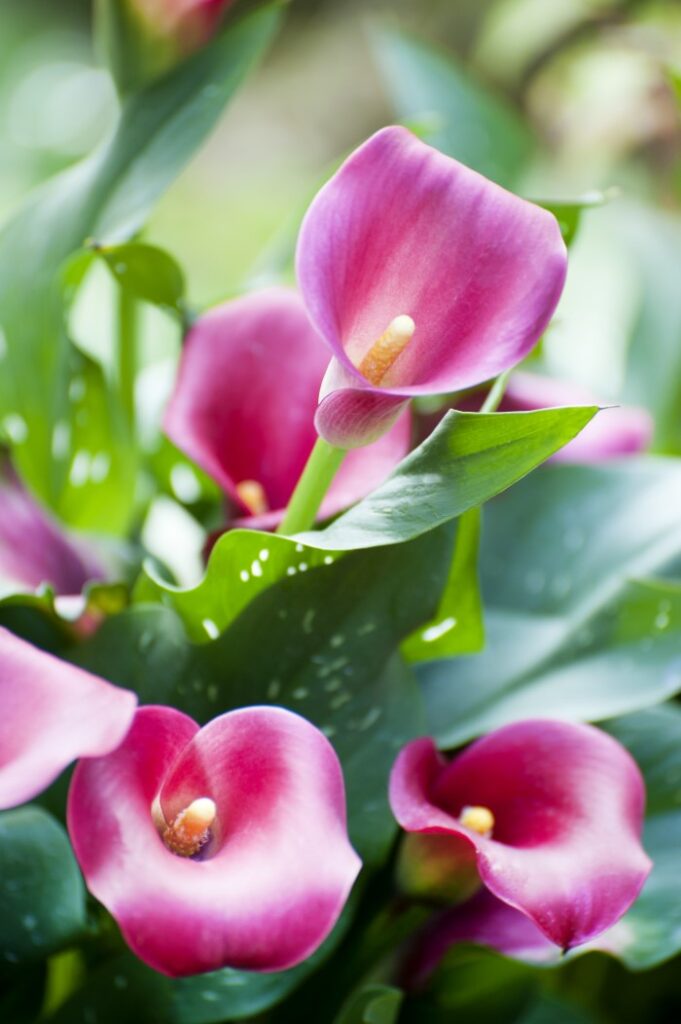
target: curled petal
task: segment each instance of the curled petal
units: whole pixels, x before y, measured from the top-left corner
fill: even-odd
[[[287,289],[273,288],[256,292],[216,308],[198,319],[186,339],[177,384],[165,416],[164,429],[173,442],[218,482],[236,510],[235,525],[268,529],[278,525],[316,440],[314,420],[320,386],[328,363],[328,353],[310,323],[299,295]],[[409,449],[411,422],[407,414],[370,451],[351,454],[344,462],[321,509],[322,517],[333,515],[380,484]],[[244,502],[244,482],[254,484],[263,502],[258,510]]]
[[[507,956],[534,963],[550,962],[560,956],[560,951],[527,916],[493,896],[489,891],[483,890],[465,904],[438,915],[426,929],[414,942],[403,969],[403,982],[410,988],[419,988],[424,985],[450,949],[458,944],[467,943],[489,947]]]
[[[133,951],[152,967],[175,977],[229,966],[261,970],[282,970],[308,957],[331,931],[361,865],[347,838],[343,779],[337,757],[325,737],[303,718],[281,709],[260,707],[228,712],[201,729],[188,717],[168,707],[140,708],[130,733],[119,749],[107,757],[79,763],[70,788],[68,818],[70,835],[89,888],[114,915]],[[196,799],[210,798],[218,809],[209,840],[197,859],[179,857],[165,846],[150,813],[154,802],[169,824]]]
[[[134,715],[136,703],[135,695],[99,679],[32,646],[0,627],[0,800],[0,808],[12,807],[31,799],[48,786],[66,766],[78,757],[106,754],[115,748],[126,734]]]
[[[634,901],[651,867],[640,842],[645,791],[637,765],[614,739],[592,727],[548,720],[533,720],[504,727],[479,740],[447,764],[429,738],[412,742],[400,753],[392,773],[390,800],[399,823],[408,831],[452,835],[475,848],[481,880],[495,896],[529,916],[550,940],[564,949],[585,942],[615,923]],[[461,824],[460,815],[467,807],[487,807],[495,817],[492,836],[484,836]]]
[[[523,359],[544,330],[561,294],[566,272],[566,251],[554,216],[511,194],[418,140],[404,128],[392,127],[378,132],[353,154],[313,201],[301,228],[297,256],[298,279],[310,317],[357,388],[399,397],[459,390],[491,378]],[[397,317],[413,321],[414,335],[389,362],[378,386],[357,369]]]
[[[7,455],[0,450],[0,590],[6,587],[32,590],[43,584],[49,584],[60,595],[78,595],[87,581],[104,578],[104,569],[84,546],[77,545],[39,505],[26,489],[16,474]]]

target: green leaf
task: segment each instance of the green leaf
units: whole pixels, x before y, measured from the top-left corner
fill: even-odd
[[[397,114],[401,119],[435,115],[440,126],[429,134],[428,142],[488,177],[506,186],[512,186],[529,161],[533,148],[533,141],[529,132],[518,116],[500,97],[496,97],[474,81],[471,75],[458,67],[453,57],[431,45],[413,38],[398,30],[383,28],[372,34],[373,47],[377,62]]]
[[[215,640],[198,645],[188,642],[181,620],[168,608],[140,605],[103,623],[97,633],[72,652],[80,665],[138,692],[143,702],[172,704],[203,722],[231,708],[268,702],[289,707],[315,723],[330,738],[343,764],[347,790],[351,838],[366,863],[383,860],[397,828],[387,802],[387,778],[398,748],[423,730],[424,723],[415,678],[394,653],[402,639],[433,614],[447,574],[454,527],[448,526],[409,543],[350,553],[337,560],[288,575],[261,591]],[[222,578],[225,592],[233,588],[230,577]]]
[[[660,702],[681,689],[681,591],[678,585],[653,578],[676,566],[681,555],[681,466],[671,460],[633,459],[603,467],[555,465],[545,468],[486,509],[481,560],[487,642],[486,651],[476,656],[429,663],[418,668],[432,729],[443,746],[453,746],[513,720],[544,715],[571,720],[597,720]]]
[[[581,220],[584,211],[602,206],[611,200],[616,194],[616,190],[602,192],[590,192],[576,199],[560,201],[539,199],[532,200],[538,205],[549,211],[556,217],[566,246],[570,247],[576,236]]]
[[[589,422],[597,411],[595,406],[541,410],[537,412],[480,414],[449,411],[429,438],[407,457],[381,486],[324,530],[300,534],[298,538],[307,545],[328,550],[348,550],[400,542],[417,536],[457,517],[468,510],[482,504],[523,477],[571,439]]]
[[[125,103],[114,138],[88,159],[47,184],[31,198],[0,232],[0,325],[6,345],[0,378],[0,420],[13,424],[20,470],[34,490],[54,508],[70,511],[75,503],[61,499],[75,447],[61,444],[69,418],[69,384],[81,370],[73,368],[74,350],[66,334],[61,265],[91,237],[106,244],[126,240],[140,228],[152,207],[212,129],[225,104],[269,43],[281,15],[277,6],[260,9],[235,23],[192,59]],[[89,478],[81,493],[99,488],[105,497],[91,506],[100,509],[116,495],[109,481]],[[114,462],[118,445],[128,443],[113,420],[104,435],[112,440],[103,450]],[[91,520],[90,527],[106,529],[108,524]],[[101,417],[104,421],[107,402],[103,401]]]
[[[118,245],[97,247],[95,251],[106,263],[120,287],[128,291],[136,298],[171,310],[176,312],[180,310],[185,288],[184,275],[176,260],[164,250],[154,245],[138,242],[131,242]]]
[[[13,964],[42,958],[81,937],[85,927],[85,896],[81,877],[64,830],[48,813],[33,805],[0,813],[0,891],[2,895],[2,914],[0,918],[0,960]]]
[[[147,967],[130,953],[125,953],[89,971],[85,984],[79,989],[51,1015],[45,1019],[54,1024],[122,1024],[170,1024],[171,989],[169,979]]]
[[[645,970],[681,952],[681,874],[679,870],[679,852],[681,844],[681,708],[675,705],[666,705],[606,722],[605,726],[632,754],[644,774],[647,792],[647,809],[644,833],[644,845],[653,862],[653,869],[641,895],[627,915],[595,944],[621,957],[630,969]]]
[[[335,1019],[334,1024],[395,1024],[404,998],[404,993],[397,988],[381,984],[372,983],[364,986],[352,996]]]
[[[446,585],[435,616],[425,627],[420,627],[402,646],[402,653],[408,662],[419,662],[458,655],[475,653],[484,647],[484,630],[482,601],[478,578],[478,562],[481,518],[479,509],[473,508],[459,518],[454,552]]]

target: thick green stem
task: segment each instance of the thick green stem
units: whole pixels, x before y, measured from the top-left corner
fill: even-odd
[[[323,438],[318,438],[294,492],[284,518],[276,532],[289,535],[310,529],[314,524],[317,513],[332,481],[341,465],[347,451],[330,446]]]
[[[480,410],[481,413],[491,413],[496,412],[503,398],[510,374],[510,369],[497,376]]]
[[[118,315],[118,380],[121,402],[130,428],[134,432],[135,424],[135,385],[137,369],[137,342],[138,308],[137,301],[126,288],[121,288],[119,292]]]

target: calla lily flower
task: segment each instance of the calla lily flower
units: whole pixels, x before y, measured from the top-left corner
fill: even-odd
[[[136,706],[136,695],[101,680],[34,647],[0,627],[0,808],[5,809],[28,801],[42,791],[77,757],[107,754],[120,743],[131,724]]]
[[[178,51],[186,55],[204,45],[216,31],[223,13],[232,4],[233,0],[126,0],[132,11],[140,17],[149,32],[171,42]]]
[[[221,305],[198,319],[185,341],[176,387],[165,416],[164,428],[173,443],[217,481],[233,507],[232,525],[268,529],[278,525],[315,442],[314,416],[319,390],[328,360],[297,293],[284,288],[270,288]],[[409,449],[411,422],[408,413],[375,445],[365,451],[348,454],[321,507],[320,518],[327,518],[360,499],[384,480]]]
[[[175,977],[228,966],[267,971],[285,969],[305,959],[319,946],[335,924],[361,865],[347,838],[343,779],[336,753],[321,732],[299,716],[279,708],[257,707],[228,712],[201,728],[190,718],[169,707],[142,707],[125,741],[114,754],[78,763],[69,793],[68,824],[73,846],[91,892],[114,914],[131,949],[151,967]]]
[[[79,594],[86,582],[104,578],[104,569],[86,547],[71,539],[27,491],[12,466],[8,455],[0,450],[0,591],[18,591],[33,590],[42,584],[50,584],[58,594],[71,596]]]
[[[484,382],[516,364],[531,350],[551,318],[564,284],[568,256],[554,215],[509,193],[463,165],[421,142],[404,128],[392,127],[379,131],[352,154],[312,202],[301,228],[297,253],[298,280],[310,318],[334,355],[325,378],[315,419],[318,432],[327,442],[340,448],[352,448],[372,442],[386,430],[412,396],[457,391]]]
[[[525,914],[551,942],[564,949],[584,943],[616,922],[636,898],[652,866],[640,843],[645,790],[639,770],[627,751],[608,735],[592,727],[549,720],[533,720],[506,726],[479,740],[448,763],[428,737],[414,741],[401,751],[391,775],[390,798],[393,811],[403,829],[433,839],[440,835],[451,848],[453,871],[459,870],[458,845],[465,854],[474,853],[480,880],[494,896]]]
[[[609,407],[584,388],[568,381],[522,371],[514,373],[509,380],[498,410],[505,412],[531,411],[551,407],[589,405],[605,405],[602,409],[575,438],[552,456],[552,460],[573,463],[594,463],[639,453],[649,448],[654,430],[654,421],[648,411],[642,408],[625,406]],[[476,412],[484,399],[477,393],[455,403],[455,407]]]

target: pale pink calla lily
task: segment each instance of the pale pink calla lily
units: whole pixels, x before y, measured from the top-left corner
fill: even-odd
[[[640,453],[648,448],[652,440],[655,422],[649,412],[641,407],[621,406],[608,407],[608,403],[601,401],[584,387],[565,380],[523,371],[514,373],[509,380],[499,408],[503,412],[521,412],[562,406],[597,405],[605,406],[574,439],[554,454],[551,460],[573,463],[595,463]],[[475,393],[454,404],[458,408],[473,411],[479,410],[484,396]]]
[[[479,740],[449,762],[440,755],[431,739],[419,739],[406,746],[395,763],[390,784],[390,801],[398,821],[407,832],[447,836],[475,854],[480,879],[491,893],[530,918],[549,940],[564,949],[586,942],[616,922],[636,898],[651,867],[640,841],[645,792],[640,772],[629,754],[612,737],[590,726],[547,720],[533,720],[506,726]]]
[[[270,530],[279,523],[316,440],[314,417],[320,385],[328,361],[325,350],[308,319],[301,298],[290,289],[270,288],[229,302],[200,317],[186,338],[176,387],[165,416],[164,427],[171,441],[219,483],[234,510],[231,524]],[[374,447],[348,455],[331,486],[319,513],[323,519],[354,503],[381,483],[409,449],[411,421],[406,413]]]
[[[78,595],[88,581],[101,579],[105,576],[103,567],[85,545],[72,540],[50,515],[40,506],[23,485],[16,473],[7,454],[0,450],[0,592],[34,590],[42,584],[48,584],[60,595]]]
[[[120,743],[132,722],[137,699],[131,692],[118,688],[28,644],[5,629],[0,627],[0,809],[12,807],[30,800],[44,789],[77,757],[107,754]]]
[[[322,438],[343,449],[371,443],[385,431],[411,396],[457,391],[488,380],[520,361],[533,347],[549,321],[562,290],[566,272],[566,250],[555,218],[548,212],[509,193],[473,171],[418,140],[404,128],[390,127],[378,132],[353,153],[312,202],[301,228],[297,254],[298,281],[311,319],[334,355],[322,389],[315,423]]]
[[[324,735],[301,717],[280,708],[257,707],[228,712],[201,728],[183,713],[167,707],[142,707],[123,745],[109,756],[78,763],[69,793],[68,822],[73,846],[91,892],[111,911],[133,951],[151,967],[175,977],[229,966],[266,971],[288,968],[309,956],[332,930],[361,865],[347,838],[343,778],[336,754]],[[185,848],[180,857],[175,837],[190,808],[213,808],[197,848]]]

